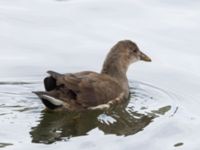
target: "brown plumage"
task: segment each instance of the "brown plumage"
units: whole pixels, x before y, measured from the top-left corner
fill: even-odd
[[[129,94],[128,80],[126,76],[126,73],[130,64],[139,60],[150,61],[152,60],[149,57],[140,51],[136,44],[129,40],[123,40],[125,41],[120,41],[115,45],[113,47],[108,54],[103,66],[101,73],[86,71],[70,74],[60,74],[53,71],[48,71],[49,77],[44,78],[44,83],[46,91],[44,92],[33,92],[39,96],[46,107],[52,110],[61,110],[65,109],[69,111],[80,111],[88,109],[101,109],[108,108],[112,105],[122,102],[128,98]]]

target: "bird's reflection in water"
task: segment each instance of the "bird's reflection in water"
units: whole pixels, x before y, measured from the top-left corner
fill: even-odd
[[[88,131],[89,131],[97,126],[97,116],[98,116],[100,112],[92,112],[76,113],[56,112],[52,112],[44,111],[41,118],[40,123],[35,127],[33,127],[31,132],[30,133],[32,136],[32,142],[39,143],[46,143],[46,144],[55,142],[63,139],[63,137],[69,138],[75,136],[86,135]]]
[[[168,94],[157,88],[141,83],[134,82],[135,86],[131,87],[131,93],[129,101],[125,104],[114,108],[107,111],[87,111],[78,113],[60,112],[52,112],[42,111],[41,117],[37,126],[32,128],[30,133],[32,138],[32,142],[37,143],[51,144],[57,141],[67,140],[73,137],[85,135],[89,134],[89,131],[96,128],[104,132],[104,134],[113,134],[119,136],[126,136],[135,134],[140,131],[141,131],[153,121],[157,117],[164,114],[169,111],[173,111],[173,106],[169,105],[163,105],[163,99],[167,102],[172,99]],[[158,107],[152,109],[148,108],[152,105],[154,106],[156,105]],[[135,108],[139,107],[139,111]],[[173,112],[175,113],[177,109]]]
[[[88,111],[80,113],[53,112],[43,112],[40,122],[37,126],[32,128],[30,133],[32,137],[32,142],[37,143],[43,143],[48,144],[53,143],[60,140],[66,140],[72,137],[78,136],[85,135],[92,129],[97,128],[107,134],[123,135],[125,136],[134,134],[144,129],[156,116],[150,116],[138,113],[133,111],[129,111],[124,108],[115,108],[114,110],[106,112],[98,111]]]

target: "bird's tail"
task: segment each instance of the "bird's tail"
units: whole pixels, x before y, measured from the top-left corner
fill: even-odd
[[[53,71],[47,71],[48,74],[55,79],[59,78],[60,77],[64,75]]]
[[[59,108],[60,108],[64,105],[63,101],[58,99],[54,97],[49,95],[48,92],[43,92],[37,91],[32,93],[36,94],[38,96],[46,107],[53,110]]]
[[[46,91],[50,91],[55,89],[57,85],[56,84],[56,79],[54,79],[54,78],[50,76],[51,77],[46,77],[44,80],[44,86]]]
[[[49,71],[47,72],[50,76],[45,78],[44,81],[44,86],[46,90],[46,91],[50,91],[55,89],[57,86],[57,82],[55,81],[57,81],[59,77],[63,76],[63,75],[53,71]]]

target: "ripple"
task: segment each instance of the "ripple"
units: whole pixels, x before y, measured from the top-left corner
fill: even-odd
[[[31,93],[36,89],[38,89],[42,86],[41,83],[21,82],[0,82],[0,108],[1,112],[0,117],[5,121],[22,118],[28,115],[34,116],[34,114],[40,115],[40,119],[35,122],[35,126],[31,127],[30,132],[31,137],[33,143],[38,143],[49,144],[54,143],[58,141],[69,141],[71,138],[79,136],[89,136],[91,130],[96,129],[101,132],[105,134],[110,134],[118,136],[128,136],[136,134],[142,131],[157,119],[161,117],[165,117],[166,119],[175,115],[178,109],[177,100],[176,96],[174,94],[149,84],[137,81],[132,81],[129,83],[130,87],[130,98],[128,104],[121,106],[119,106],[111,110],[105,111],[88,111],[80,113],[53,112],[41,111],[44,107],[38,98]]]
[[[39,100],[37,101],[36,95],[32,94],[32,91],[40,87],[42,85],[38,83],[40,82],[25,82],[19,81],[15,82],[11,82],[7,81],[9,82],[0,82],[0,108],[1,112],[4,112],[1,114],[10,114],[17,111],[20,112],[26,112],[31,111],[35,109],[42,108]]]
[[[139,113],[145,114],[160,115],[165,115],[166,112],[168,117],[175,115],[178,109],[178,100],[175,94],[169,92],[155,86],[145,83],[137,81],[133,81],[131,82],[130,83],[131,95],[131,99],[126,109],[130,110],[131,109]]]
[[[64,140],[67,141],[73,137],[82,136],[88,136],[91,130],[97,129],[105,134],[112,134],[118,136],[128,136],[136,134],[141,131],[145,130],[146,127],[153,122],[157,120],[154,119],[161,117],[169,118],[176,114],[178,107],[176,98],[173,94],[149,84],[144,83],[136,81],[132,81],[130,84],[130,97],[128,105],[124,106],[120,106],[108,111],[89,111],[78,113],[53,112],[41,111],[41,117],[37,126],[32,127],[30,132],[32,139],[32,143],[37,143],[50,144],[55,142]]]
[[[13,145],[14,144],[8,143],[0,143],[0,148],[2,148]]]
[[[179,147],[184,145],[185,144],[181,142],[176,144],[175,143],[174,147]]]
[[[37,84],[40,82],[30,82],[16,81],[6,81],[4,82],[0,82],[0,85],[20,85],[33,84]]]

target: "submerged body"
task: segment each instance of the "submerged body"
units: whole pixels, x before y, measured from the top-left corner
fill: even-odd
[[[152,61],[149,57],[140,51],[136,44],[129,40],[125,40],[117,43],[111,50],[107,56],[103,66],[102,71],[98,73],[90,71],[86,71],[70,74],[60,74],[53,71],[47,71],[51,76],[44,78],[44,83],[46,91],[44,92],[33,92],[39,96],[46,107],[52,110],[61,110],[65,109],[69,111],[79,111],[89,109],[96,109],[109,108],[112,104],[121,103],[128,98],[129,94],[128,80],[126,74],[129,65],[134,62],[139,61],[137,60]]]

